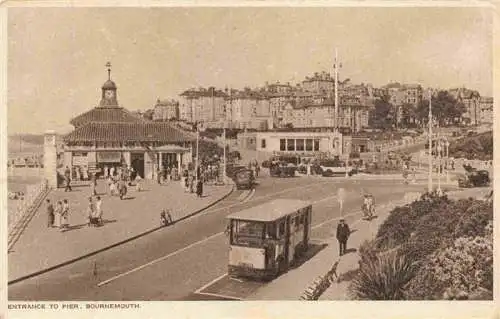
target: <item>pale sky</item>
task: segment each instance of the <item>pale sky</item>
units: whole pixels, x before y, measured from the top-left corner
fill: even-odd
[[[446,88],[462,86],[478,90],[481,95],[492,96],[492,11],[487,8],[331,8],[37,8],[9,8],[8,31],[8,133],[41,133],[50,129],[67,133],[71,118],[96,106],[100,98],[100,87],[107,78],[105,63],[112,61],[112,79],[117,83],[119,103],[130,110],[151,108],[158,97],[177,99],[182,91],[191,87],[208,86],[240,88],[261,86],[266,82],[299,82],[312,73],[324,71],[331,72],[336,46],[342,63],[340,79],[350,78],[355,83],[370,83],[379,87],[389,82],[420,83],[424,86]]]

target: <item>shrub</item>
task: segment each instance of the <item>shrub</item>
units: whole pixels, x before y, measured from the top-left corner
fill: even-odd
[[[460,237],[479,236],[485,236],[485,228],[489,221],[493,219],[493,203],[490,201],[474,201],[467,209],[458,222],[454,230],[454,237],[456,238]]]
[[[423,194],[420,200],[414,202],[409,205],[398,207],[392,210],[389,216],[380,227],[377,234],[377,238],[379,239],[379,247],[385,245],[390,241],[395,245],[399,245],[407,241],[412,233],[415,231],[421,219],[428,214],[430,214],[438,208],[449,204],[450,202],[446,196],[440,196],[435,193],[430,194]]]
[[[407,298],[420,300],[425,299],[468,299],[471,297],[476,298],[477,293],[485,289],[489,291],[493,290],[493,249],[492,222],[485,227],[485,237],[463,237],[456,239],[450,247],[443,248],[437,251],[429,257],[425,264],[420,269],[414,279],[411,280],[407,294]]]
[[[349,292],[355,299],[364,300],[401,300],[405,299],[405,287],[409,281],[413,278],[417,270],[417,265],[404,255],[393,250],[392,252],[378,256],[374,259],[362,264],[358,274],[352,282],[349,288]]]

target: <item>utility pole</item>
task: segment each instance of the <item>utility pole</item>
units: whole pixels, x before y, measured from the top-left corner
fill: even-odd
[[[441,164],[442,158],[441,154],[442,150],[442,144],[441,137],[438,130],[437,144],[437,148],[438,166],[438,186],[437,190],[438,194],[441,194],[442,193],[441,184],[441,177],[442,173],[441,168],[442,162]]]
[[[338,122],[338,66],[339,68],[338,61],[338,52],[336,47],[335,52],[334,72],[334,77],[335,101],[334,120],[334,127],[337,131],[339,127]]]
[[[196,142],[196,162],[195,173],[196,179],[197,181],[199,177],[198,177],[199,159],[199,138],[200,132],[199,127],[200,123],[198,121],[196,127],[197,132],[196,137],[197,135]]]
[[[428,193],[432,192],[433,188],[432,173],[433,166],[432,151],[433,148],[432,143],[432,91],[430,88],[429,93],[429,113],[428,118],[429,116],[428,122],[429,128],[428,126],[429,132],[429,145],[428,150],[429,154],[428,161],[429,166],[428,179]]]

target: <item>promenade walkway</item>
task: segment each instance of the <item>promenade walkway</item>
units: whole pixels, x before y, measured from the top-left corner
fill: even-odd
[[[332,237],[320,241],[312,240],[317,244],[323,244],[327,246],[315,256],[297,268],[291,270],[275,279],[269,284],[263,287],[245,300],[298,300],[302,294],[315,279],[326,274],[337,260],[338,262],[337,273],[340,277],[340,281],[332,284],[321,296],[319,300],[349,300],[348,287],[358,266],[359,257],[358,250],[362,243],[375,237],[379,227],[387,217],[392,209],[410,202],[419,194],[411,192],[399,200],[377,205],[377,217],[369,222],[362,220],[359,215],[347,217],[346,221],[353,232],[349,239],[347,253],[339,258],[339,246],[332,230]],[[448,196],[453,199],[473,197],[482,198],[491,191],[491,188],[475,188],[448,192]]]
[[[220,186],[204,185],[204,197],[199,198],[194,194],[185,192],[180,183],[173,181],[163,185],[159,185],[151,181],[143,181],[143,188],[142,192],[137,192],[134,187],[130,187],[127,196],[122,201],[117,197],[107,195],[104,181],[98,181],[97,192],[103,200],[103,217],[104,225],[100,227],[87,227],[87,210],[90,187],[86,186],[73,187],[73,192],[66,192],[62,189],[53,190],[47,197],[53,203],[59,200],[67,199],[70,204],[69,229],[64,231],[54,228],[47,228],[46,202],[43,203],[11,251],[8,255],[8,277],[10,281],[26,276],[100,250],[152,230],[160,226],[160,213],[162,209],[171,209],[173,221],[185,218],[219,201],[232,191],[232,185]]]

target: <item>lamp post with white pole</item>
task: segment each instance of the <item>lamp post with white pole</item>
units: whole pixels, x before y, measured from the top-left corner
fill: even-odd
[[[223,181],[222,181],[225,186],[226,182],[226,162],[227,158],[226,149],[227,146],[226,141],[226,122],[224,122],[223,133]]]
[[[449,163],[450,165],[449,156],[449,149],[450,143],[447,138],[446,140],[445,138],[446,155],[446,183],[448,184],[450,183],[449,174]]]
[[[197,129],[196,140],[196,163],[195,172],[196,180],[198,180],[198,176],[199,158],[199,137],[200,133],[198,123],[196,129]]]
[[[438,194],[440,194],[442,193],[441,186],[441,177],[442,173],[441,166],[442,163],[441,162],[442,156],[441,158],[442,146],[442,141],[443,140],[439,139],[437,141],[437,147],[438,165],[438,186],[437,190]]]
[[[432,90],[429,90],[429,114],[428,125],[429,135],[428,133],[429,142],[428,153],[429,151],[428,158],[428,163],[429,167],[428,176],[428,192],[432,192],[433,188],[432,173],[433,168],[432,149],[433,149],[432,144]]]

